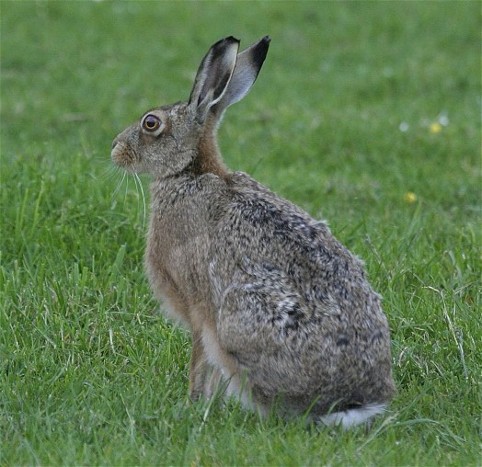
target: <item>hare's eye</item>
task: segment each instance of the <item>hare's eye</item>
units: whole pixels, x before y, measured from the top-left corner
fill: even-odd
[[[156,116],[152,114],[148,114],[144,119],[142,123],[142,125],[143,129],[149,132],[153,132],[159,129],[160,128],[162,123],[160,119]]]

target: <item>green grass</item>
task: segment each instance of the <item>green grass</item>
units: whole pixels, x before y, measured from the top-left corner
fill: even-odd
[[[482,403],[480,104],[480,4],[476,2],[419,2],[295,3],[13,2],[1,1],[1,173],[0,358],[0,464],[140,465],[481,465]],[[210,44],[224,35],[238,35],[246,45],[267,33],[273,37],[270,53],[251,95],[229,111],[219,136],[228,165],[247,172],[318,217],[326,218],[337,237],[366,261],[372,283],[383,296],[392,331],[394,372],[399,392],[386,418],[378,420],[370,431],[307,430],[301,421],[285,422],[274,417],[263,420],[234,404],[187,404],[189,336],[163,321],[146,283],[142,263],[146,225],[141,196],[131,180],[129,185],[109,166],[112,137],[151,106],[187,98],[198,63]],[[405,200],[409,191],[417,196],[415,202]]]

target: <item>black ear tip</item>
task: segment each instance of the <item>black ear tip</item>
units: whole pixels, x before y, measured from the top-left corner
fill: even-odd
[[[227,37],[226,37],[219,42],[237,43],[241,43],[239,42],[241,41],[233,36],[229,36]]]
[[[260,69],[264,61],[268,52],[269,46],[271,39],[269,36],[265,36],[257,43],[253,50],[253,60],[257,65]]]
[[[237,39],[233,36],[229,36],[223,38],[219,40],[211,46],[212,49],[216,49],[220,48],[221,49],[232,44],[239,44],[240,40]]]
[[[266,56],[271,40],[270,35],[269,37],[268,35],[264,37],[259,41],[259,48]]]

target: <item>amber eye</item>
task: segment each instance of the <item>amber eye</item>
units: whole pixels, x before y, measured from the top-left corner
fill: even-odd
[[[161,120],[156,116],[152,114],[148,114],[144,119],[142,123],[142,128],[149,132],[153,132],[157,130],[161,127]]]

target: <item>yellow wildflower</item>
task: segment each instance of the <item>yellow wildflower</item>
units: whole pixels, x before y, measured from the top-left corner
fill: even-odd
[[[416,202],[417,201],[417,197],[415,193],[411,192],[406,192],[404,196],[404,201],[408,203],[408,204],[412,204]]]
[[[431,122],[429,129],[431,134],[437,134],[441,132],[442,130],[442,125],[438,122],[433,122],[432,124]]]

